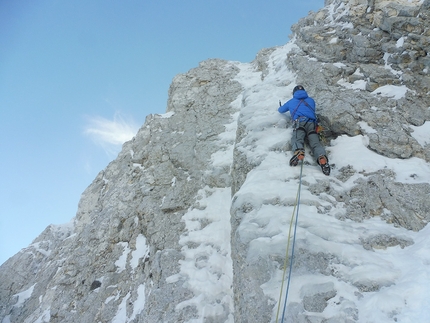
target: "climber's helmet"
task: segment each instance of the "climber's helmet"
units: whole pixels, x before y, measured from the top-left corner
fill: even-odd
[[[297,90],[305,90],[303,86],[302,85],[298,85],[294,87],[293,92],[293,96],[294,94]]]

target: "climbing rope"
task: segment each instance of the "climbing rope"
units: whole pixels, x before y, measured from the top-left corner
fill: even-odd
[[[290,261],[288,278],[284,301],[283,310],[281,321],[282,323],[284,320],[285,312],[287,303],[288,293],[291,279],[292,267],[293,263],[295,242],[297,227],[299,210],[300,200],[301,185],[302,181],[303,165],[303,160],[301,163],[299,180],[299,184],[297,193],[294,208],[291,217],[288,237],[287,241],[286,254],[284,264],[280,294],[278,302],[278,306],[276,318],[276,323],[278,323],[280,307],[284,285],[287,268],[287,263],[289,254],[289,250],[292,226],[295,214],[295,224],[294,228],[292,249]]]

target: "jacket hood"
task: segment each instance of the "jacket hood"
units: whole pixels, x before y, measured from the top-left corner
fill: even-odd
[[[293,97],[296,99],[300,99],[299,100],[307,98],[308,96],[307,92],[304,90],[298,90],[294,93]]]

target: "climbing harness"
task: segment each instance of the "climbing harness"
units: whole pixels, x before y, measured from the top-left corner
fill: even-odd
[[[300,202],[300,196],[302,179],[303,167],[303,160],[301,163],[299,180],[299,184],[297,193],[294,208],[291,217],[288,237],[287,241],[286,254],[284,263],[284,267],[282,276],[282,280],[279,299],[278,302],[278,306],[275,323],[278,323],[281,302],[283,290],[287,268],[287,261],[288,261],[291,233],[293,224],[294,216],[295,214],[295,224],[294,228],[292,248],[289,269],[288,279],[286,289],[284,302],[283,307],[282,317],[280,322],[284,322],[284,318],[286,309],[288,294],[291,278],[292,269],[294,254],[295,242],[297,227],[299,210]]]
[[[293,111],[291,114],[292,119],[294,119],[293,122],[293,130],[296,131],[300,129],[308,133],[306,134],[308,135],[312,133],[316,133],[318,134],[322,131],[322,127],[319,124],[319,118],[316,114],[315,110],[303,99],[301,99],[297,106]],[[315,118],[312,118],[304,116],[300,116],[296,118],[295,117],[297,111],[299,107],[302,103],[314,114]],[[301,121],[305,123],[305,126],[308,122],[312,122],[314,125],[314,130],[307,132],[304,126],[300,126]]]
[[[315,109],[310,106],[305,100],[306,99],[301,99],[297,106],[296,107],[291,114],[292,119],[298,120],[302,119],[302,121],[307,121],[311,120],[314,122],[316,122],[318,118],[316,114]],[[296,113],[299,107],[302,103],[310,110],[315,117],[316,118],[305,117],[307,116],[301,116],[297,118],[295,118]]]

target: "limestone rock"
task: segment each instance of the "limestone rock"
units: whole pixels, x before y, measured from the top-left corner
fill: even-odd
[[[324,8],[300,20],[293,28],[293,38],[287,45],[261,50],[251,64],[214,59],[202,62],[196,68],[175,77],[170,87],[166,114],[150,115],[132,140],[124,144],[121,153],[95,179],[83,193],[74,221],[61,226],[50,226],[27,247],[0,266],[0,319],[1,323],[32,322],[214,322],[274,322],[281,300],[279,292],[285,265],[292,259],[292,294],[286,308],[286,321],[299,323],[360,322],[374,317],[364,309],[379,295],[400,289],[409,273],[413,276],[415,266],[404,267],[393,261],[397,254],[413,262],[427,252],[427,238],[421,235],[430,220],[430,185],[423,179],[430,162],[429,143],[413,134],[430,121],[429,1],[326,0]],[[330,177],[322,175],[313,156],[307,153],[301,185],[302,193],[294,258],[288,244],[293,221],[288,218],[295,209],[299,170],[288,166],[290,122],[276,111],[279,100],[287,100],[294,85],[300,82],[315,99],[330,160],[335,164]],[[424,285],[421,300],[409,295],[374,310],[391,322],[401,317],[402,306],[423,301],[428,292]],[[344,140],[357,146],[342,148],[361,149],[367,166],[358,168],[339,147]]]

